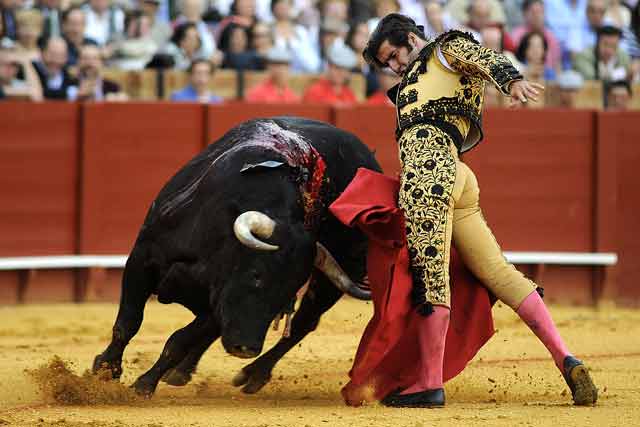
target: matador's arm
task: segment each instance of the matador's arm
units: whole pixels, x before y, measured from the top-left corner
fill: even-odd
[[[480,77],[491,82],[505,95],[510,95],[509,89],[511,82],[524,79],[523,77],[506,56],[489,49],[482,46],[469,34],[456,31],[447,34],[440,45],[440,49],[450,66],[455,70],[461,73],[476,77]]]

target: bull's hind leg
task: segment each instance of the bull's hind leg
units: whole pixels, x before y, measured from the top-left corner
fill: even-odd
[[[174,368],[169,370],[162,378],[163,381],[170,385],[177,386],[183,386],[187,384],[191,381],[192,377],[196,370],[199,361],[208,348],[212,345],[215,340],[219,338],[219,334],[205,337],[201,342],[197,343],[195,347],[191,349],[183,360]]]
[[[112,378],[118,379],[122,373],[122,358],[125,348],[129,342],[138,331],[142,322],[145,304],[152,292],[152,285],[144,270],[144,261],[137,246],[132,252],[127,262],[123,275],[120,302],[118,313],[112,332],[112,340],[105,350],[94,358],[93,369],[94,373],[104,369],[110,371]]]
[[[175,367],[185,359],[191,349],[206,340],[213,341],[219,334],[219,327],[211,315],[199,315],[189,325],[173,333],[165,345],[160,357],[150,370],[138,378],[132,386],[138,394],[145,396],[151,396],[154,392],[160,379],[164,376],[166,372]]]
[[[282,337],[274,347],[250,364],[244,367],[234,378],[232,382],[234,386],[243,386],[242,391],[246,393],[255,393],[268,383],[271,378],[271,373],[275,365],[286,353],[303,339],[306,335],[315,330],[323,313],[330,309],[339,299],[343,294],[318,270],[314,269],[308,290],[305,294],[299,309],[292,319],[291,332],[288,338]]]

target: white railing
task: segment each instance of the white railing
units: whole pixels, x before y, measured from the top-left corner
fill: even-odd
[[[37,256],[0,258],[0,270],[60,269],[85,268],[124,268],[128,255],[66,255],[64,256]],[[509,251],[504,253],[507,260],[514,264],[538,264],[610,266],[617,264],[617,255],[613,253],[552,252],[515,252]]]

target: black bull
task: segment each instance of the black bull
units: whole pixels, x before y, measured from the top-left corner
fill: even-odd
[[[271,321],[292,306],[298,291],[309,279],[309,286],[291,323],[290,334],[285,334],[274,347],[239,372],[232,383],[248,393],[257,392],[270,380],[273,367],[285,354],[317,326],[320,317],[346,292],[360,298],[368,296],[350,280],[360,281],[365,277],[366,237],[357,230],[347,228],[330,215],[328,207],[350,182],[359,167],[380,171],[373,154],[353,135],[325,123],[304,119],[283,117],[249,121],[234,128],[184,166],[163,188],[149,210],[127,262],[123,276],[120,305],[110,345],[94,361],[94,372],[106,367],[116,379],[121,375],[123,350],[141,326],[144,307],[150,295],[157,294],[160,302],[182,304],[194,313],[196,319],[171,335],[156,363],[132,385],[139,394],[152,395],[162,377],[172,385],[184,385],[190,380],[200,358],[210,345],[220,336],[226,352],[239,357],[255,357],[260,354]]]

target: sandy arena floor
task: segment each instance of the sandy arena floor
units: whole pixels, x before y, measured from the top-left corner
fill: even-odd
[[[192,383],[182,389],[161,384],[152,400],[128,402],[127,389],[120,387],[93,396],[102,404],[71,405],[58,402],[39,390],[37,382],[29,372],[48,364],[55,355],[68,363],[74,373],[81,375],[107,343],[117,308],[114,304],[38,305],[0,308],[0,426],[94,426],[107,427],[140,426],[150,427],[205,426],[261,427],[266,426],[353,426],[357,427],[394,426],[422,427],[438,425],[467,426],[640,426],[640,312],[608,308],[601,309],[552,307],[552,312],[570,348],[589,363],[600,391],[598,406],[591,408],[573,407],[563,381],[543,347],[508,308],[495,308],[497,334],[459,377],[446,384],[447,407],[443,409],[392,409],[374,405],[354,409],[344,405],[339,394],[362,331],[370,316],[371,305],[346,298],[324,318],[318,330],[288,354],[276,368],[272,382],[256,395],[246,396],[230,385],[231,378],[247,362],[226,355],[217,342],[206,354]],[[170,333],[189,322],[192,316],[182,307],[149,303],[142,328],[125,353],[123,382],[128,385],[154,362]],[[265,349],[276,341],[278,333],[271,331]],[[77,378],[69,387],[80,386],[90,381]],[[54,373],[47,369],[39,371],[46,377]]]

